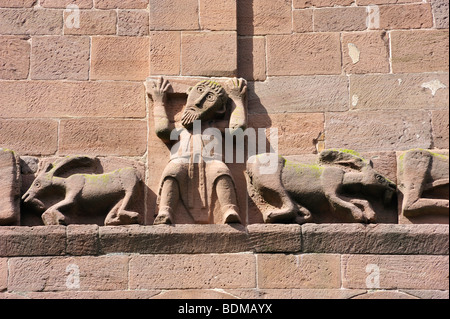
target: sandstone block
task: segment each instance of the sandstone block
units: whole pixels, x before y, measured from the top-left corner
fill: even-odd
[[[350,84],[351,109],[378,110],[385,110],[390,109],[394,110],[409,109],[417,110],[424,109],[444,109],[448,108],[449,86],[448,74],[427,73],[415,74],[406,74],[366,75],[350,75]]]
[[[302,251],[305,253],[327,253],[350,254],[371,254],[394,255],[443,255],[448,254],[449,241],[448,234],[448,225],[386,225],[339,224],[306,224],[302,226]]]
[[[39,80],[88,80],[89,76],[89,69],[90,41],[89,37],[83,37],[53,36],[51,37],[34,37],[32,43],[31,71],[30,72],[32,79]]]
[[[286,255],[276,254],[262,254],[257,256],[257,262],[258,272],[257,270],[259,288],[266,289],[279,289],[302,288],[328,289],[340,287],[340,255],[320,254]]]
[[[282,289],[243,289],[239,290],[226,290],[230,293],[243,299],[323,299],[349,299],[365,292],[365,290],[351,289]]]
[[[0,145],[13,149],[22,155],[50,155],[55,153],[57,149],[57,137],[58,123],[54,120],[32,120],[34,119],[26,120],[27,119],[19,120],[10,120],[0,119]]]
[[[448,281],[448,264],[449,260],[448,256],[401,255],[344,255],[342,260],[343,274],[342,283],[344,288],[364,288],[395,289],[421,289],[448,290],[449,286]]]
[[[145,36],[149,35],[149,13],[145,10],[120,10],[118,14],[118,35],[127,36]]]
[[[247,235],[243,226],[232,227],[227,225],[186,225],[166,226],[162,225],[157,227],[150,226],[104,227],[99,228],[100,251],[104,254],[115,253],[166,254],[194,254],[217,253],[234,253],[250,251]]]
[[[366,8],[362,7],[349,7],[347,8],[328,8],[318,9],[314,10],[314,31],[319,32],[328,32],[351,31],[360,31],[366,29],[366,18],[367,14],[366,12]]]
[[[433,17],[431,11],[431,7],[429,3],[423,3],[419,4],[393,5],[379,6],[379,28],[384,30],[389,29],[410,29],[431,28],[433,25]]]
[[[412,3],[416,3],[419,1],[415,0],[356,0],[356,2],[358,6],[375,5],[393,4]]]
[[[148,0],[96,0],[95,3],[95,8],[100,9],[146,9],[148,6]]]
[[[434,24],[436,28],[440,29],[444,29],[449,28],[449,2],[445,0],[431,0],[432,11],[434,18]]]
[[[294,10],[293,13],[293,31],[298,33],[307,32],[312,32],[313,30],[313,10],[309,9],[305,9],[307,10]]]
[[[10,259],[10,269],[8,291],[14,291],[27,292],[68,291],[72,290],[77,291],[94,291],[123,290],[127,289],[128,256],[103,256],[101,257],[52,257],[14,258]]]
[[[137,120],[129,120],[111,119],[99,120],[87,119],[79,120],[62,120],[60,126],[59,153],[64,155],[73,154],[102,155],[137,156],[142,156],[145,152],[147,148],[147,126],[145,121]]]
[[[274,253],[278,252],[289,253],[299,252],[301,249],[301,229],[300,225],[288,225],[266,224],[254,224],[247,227],[249,235],[249,238],[253,251],[257,253]]]
[[[34,6],[36,4],[37,0],[4,0],[0,5],[0,7],[7,8],[30,8]]]
[[[221,31],[236,31],[237,27],[236,6],[236,0],[222,0],[216,1],[200,0],[199,5],[200,3],[200,24],[201,28],[206,30]]]
[[[90,75],[93,80],[121,80],[140,81],[145,79],[149,74],[149,39],[145,37],[93,37],[91,48],[91,70]]]
[[[346,76],[300,76],[296,77],[272,77],[264,82],[249,82],[249,114],[262,113],[271,113],[320,112],[344,111],[348,110],[348,91],[347,86],[348,84]]]
[[[309,153],[314,153],[316,149],[313,140],[319,136],[324,129],[324,117],[323,113],[280,113],[276,114],[253,114],[249,119],[249,126],[257,130],[259,128],[272,128],[277,130],[278,142],[278,153],[284,155],[293,155]],[[267,138],[269,142],[272,142],[270,138],[270,132],[267,130]],[[298,129],[299,125],[302,129],[300,133]]]
[[[175,1],[171,0],[150,0],[150,30],[160,31],[183,30],[199,30],[199,15],[198,0],[179,0]]]
[[[1,148],[0,149],[0,177],[1,175],[0,184],[0,227],[6,225],[19,225],[20,221],[20,184],[21,178],[20,171],[19,158],[13,151]]]
[[[117,15],[114,10],[108,10],[102,11],[98,10],[94,11],[86,10],[80,10],[79,13],[79,28],[73,26],[69,23],[67,23],[72,16],[74,12],[64,11],[64,35],[116,35],[116,25]]]
[[[62,12],[58,10],[30,9],[0,9],[0,34],[9,35],[58,35],[62,33],[63,23]]]
[[[20,80],[27,79],[29,71],[30,59],[30,45],[26,37],[8,36],[0,36],[0,64],[2,67],[0,70],[0,79],[9,80]]]
[[[340,41],[339,33],[325,33],[315,33],[284,35],[273,35],[267,36],[267,59],[268,63],[267,70],[269,76],[306,75],[314,75],[337,74],[341,74],[341,64]],[[301,55],[302,59],[297,58]]]
[[[325,115],[325,129],[327,133],[325,148],[342,148],[355,150],[359,152],[368,151],[382,151],[405,150],[413,148],[422,148],[427,149],[431,147],[431,123],[428,112],[424,111],[411,111],[407,113],[398,111],[392,111],[355,111],[344,113],[329,113]],[[363,140],[360,136],[364,136]]]
[[[410,30],[406,31],[391,31],[392,68],[394,73],[421,72],[448,71],[449,65],[449,35],[448,30]]]
[[[0,86],[0,118],[65,117],[125,117],[130,118],[145,117],[145,87],[140,83],[103,81],[99,82],[53,81],[1,81]],[[15,144],[21,144],[19,135],[15,135],[16,139]],[[42,128],[47,134],[49,129]]]
[[[65,254],[66,244],[66,228],[63,226],[47,226],[25,227],[11,227],[2,227],[0,246],[0,253],[4,256],[12,257],[17,256],[56,256]]]
[[[353,1],[351,0],[293,0],[293,5],[295,9],[301,9],[314,6],[315,7],[324,7],[343,6],[347,6],[351,5]]]
[[[7,290],[8,271],[7,259],[5,258],[0,258],[0,292]]]
[[[266,67],[265,44],[265,37],[238,37],[238,71],[239,77],[242,77],[249,81],[253,80],[257,81],[266,80]]]
[[[449,110],[437,110],[432,112],[432,120],[433,140],[433,144],[435,148],[445,149],[449,147]]]
[[[67,8],[67,6],[71,5],[75,5],[79,7],[81,9],[89,9],[93,7],[93,0],[41,0],[40,3],[41,6],[47,8]]]
[[[237,75],[237,37],[235,32],[183,32],[181,39],[182,53],[181,51],[182,68],[181,73],[184,75],[209,76],[216,76],[231,77]]]
[[[292,30],[292,5],[290,0],[255,0],[253,1],[238,1],[237,8],[238,34],[241,35],[255,35],[278,34],[290,34]]]
[[[390,68],[389,63],[389,40],[388,35],[384,32],[357,32],[353,33],[343,33],[342,43],[343,55],[343,65],[344,69],[347,74],[370,73],[389,73]]]
[[[180,60],[181,54],[180,50],[181,42],[181,33],[177,31],[152,31],[150,34],[150,74],[153,75],[161,74],[168,75],[179,75],[180,71]]]
[[[74,256],[79,256],[94,255],[98,254],[99,250],[98,229],[100,228],[96,225],[68,225],[67,228],[67,241],[66,254]]]
[[[203,254],[201,255],[146,255],[132,256],[130,260],[129,271],[129,281],[130,289],[206,289],[217,288],[221,289],[234,288],[256,288],[255,257],[250,254]]]

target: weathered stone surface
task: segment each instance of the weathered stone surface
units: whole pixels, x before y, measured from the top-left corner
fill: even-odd
[[[343,148],[355,150],[359,152],[370,151],[382,151],[405,150],[413,148],[422,148],[427,149],[431,147],[431,120],[428,112],[424,111],[411,111],[407,113],[398,111],[356,111],[344,113],[329,113],[325,115],[325,129],[327,133],[326,140],[326,148]],[[360,136],[364,136],[363,140]]]
[[[370,73],[388,73],[390,68],[389,65],[389,38],[385,32],[378,32],[365,32],[343,33],[343,43],[342,47],[343,51],[343,57],[344,69],[347,74]]]
[[[419,289],[442,290],[449,290],[449,284],[448,278],[449,268],[449,256],[404,255],[344,255],[342,261],[342,286],[345,288],[351,288],[362,289],[366,288],[395,289]]]
[[[119,299],[149,299],[161,293],[160,290],[133,291],[129,290],[122,290],[100,291],[78,291],[72,289],[71,291],[41,292],[27,292],[25,293],[21,292],[20,295],[25,295],[29,299],[53,299],[51,300],[60,299],[103,299],[107,300],[112,299],[116,300]]]
[[[238,32],[239,35],[255,35],[278,34],[290,34],[292,28],[291,24],[292,18],[292,5],[290,0],[254,0],[252,1],[237,1],[237,10]]]
[[[289,253],[299,252],[301,249],[301,229],[300,225],[253,224],[247,227],[251,247],[254,252],[259,253],[273,253],[280,252]]]
[[[99,227],[96,225],[68,225],[67,228],[67,241],[66,254],[74,256],[79,256],[94,255],[98,254],[99,250],[99,246],[98,231]]]
[[[423,3],[419,4],[414,4],[398,5],[400,4],[381,6],[379,8],[379,28],[384,30],[395,29],[408,29],[431,28],[433,25],[433,17],[431,11],[431,7],[429,3]]]
[[[98,10],[94,11],[88,10],[79,10],[79,27],[73,27],[71,23],[68,23],[74,14],[73,11],[64,11],[64,35],[116,35],[116,26],[117,16],[116,11],[112,10]]]
[[[231,77],[237,75],[237,37],[235,32],[218,32],[183,32],[181,38],[181,45],[182,49],[181,54],[181,72],[183,75],[206,76],[214,76]]]
[[[425,73],[415,74],[409,73],[407,74],[365,75],[350,75],[350,84],[351,109],[377,110],[426,109],[448,109],[449,85],[448,74],[444,73]]]
[[[151,299],[239,299],[232,295],[214,290],[210,290],[204,289],[205,290],[195,289],[185,289],[181,290],[176,290],[164,291]]]
[[[257,272],[259,288],[264,289],[274,288],[279,289],[304,288],[327,289],[340,287],[340,255],[320,254],[292,255],[270,254],[257,255],[257,264],[258,268]]]
[[[179,0],[175,1],[171,0],[150,0],[150,30],[163,30],[167,31],[174,30],[198,30],[199,28],[198,4],[199,4],[198,0]]]
[[[22,155],[52,155],[57,151],[58,145],[57,133],[58,129],[58,122],[54,120],[36,119],[37,120],[17,119],[0,119],[0,145],[14,150]]]
[[[449,34],[448,30],[410,30],[406,31],[391,31],[392,69],[394,73],[423,72],[444,71],[448,71],[449,65]]]
[[[267,71],[269,76],[308,75],[316,75],[341,74],[341,59],[340,40],[339,33],[319,32],[321,33],[291,34],[293,35],[271,35],[267,36]],[[302,59],[297,58],[301,55]]]
[[[4,291],[7,289],[8,273],[8,264],[7,266],[8,259],[6,258],[0,258],[0,292]]]
[[[147,148],[147,126],[145,121],[137,120],[106,119],[98,120],[88,119],[78,120],[62,120],[60,126],[59,151],[61,155],[76,154],[99,155],[136,156],[142,156],[145,152]]]
[[[444,291],[436,290],[404,290],[404,292],[422,299],[449,299],[449,292],[448,290]]]
[[[147,36],[149,33],[149,15],[148,11],[144,10],[119,10],[118,15],[118,35],[127,36]]]
[[[433,12],[435,27],[439,29],[444,29],[449,28],[449,2],[446,0],[431,0],[432,12]]]
[[[1,3],[0,7],[9,8],[29,8],[33,6],[34,6],[37,1],[38,0],[5,0]],[[91,1],[93,0],[88,0]],[[46,0],[42,0],[44,1]]]
[[[238,75],[250,81],[252,80],[259,81],[266,79],[266,65],[265,44],[266,42],[264,37],[238,37]]]
[[[129,256],[103,256],[101,257],[33,257],[13,258],[9,259],[10,267],[8,286],[8,291],[27,292],[65,291],[70,290],[92,291],[127,290],[128,268]]]
[[[146,37],[93,37],[91,47],[91,66],[90,75],[91,79],[100,80],[119,80],[142,81],[149,75],[149,39]]]
[[[31,35],[58,35],[62,33],[63,25],[62,12],[59,10],[45,10],[39,9],[35,10],[31,9],[0,9],[0,34],[24,35],[24,34]]]
[[[55,37],[34,37],[32,42],[31,77],[34,80],[89,80],[89,71],[90,41],[89,37],[79,37],[57,36]]]
[[[348,100],[347,77],[343,76],[304,76],[300,77],[272,77],[263,82],[249,82],[249,114],[262,113],[269,113],[318,112],[338,112],[348,110],[349,101]]]
[[[81,9],[89,9],[93,7],[93,0],[41,0],[40,3],[41,6],[47,8],[67,8],[68,5],[75,5],[79,7]],[[100,0],[96,2],[103,1],[104,0]]]
[[[375,292],[370,292],[363,294],[361,294],[350,299],[420,299],[418,298],[402,292],[390,291],[373,291]]]
[[[0,81],[0,118],[23,118],[94,117],[120,117],[135,118],[145,117],[145,87],[140,83],[102,81],[96,82],[54,81]],[[16,142],[20,144],[20,137]]]
[[[256,285],[255,279],[256,277],[255,256],[248,254],[202,254],[198,255],[145,255],[133,256],[130,258],[129,271],[129,289],[206,289],[217,288],[221,289],[234,288],[254,288]]]
[[[351,254],[382,254],[423,255],[447,255],[449,250],[448,225],[387,225],[383,224],[373,225],[349,224],[306,224],[302,226],[302,251],[305,253],[328,253]]]
[[[313,7],[323,7],[344,6],[348,6],[354,1],[350,0],[293,0],[293,4],[294,8],[299,9],[315,6]]]
[[[65,254],[66,244],[66,228],[62,226],[50,226],[22,227],[17,227],[9,226],[7,227],[2,227],[0,234],[1,239],[0,244],[0,255],[5,256],[56,256]]]
[[[432,120],[433,140],[433,144],[435,148],[445,149],[449,147],[449,110],[437,110],[432,112]]]
[[[26,37],[10,36],[0,36],[0,65],[2,66],[0,70],[0,79],[11,80],[22,80],[28,77],[30,61],[30,45]]]
[[[160,74],[169,75],[180,75],[180,60],[181,54],[180,50],[181,42],[181,33],[178,31],[152,31],[150,34],[150,75],[156,75]]]
[[[348,299],[366,292],[365,290],[353,289],[255,289],[241,289],[239,290],[231,289],[226,291],[242,299],[286,299],[284,300],[293,299]]]
[[[0,149],[0,177],[1,175],[0,184],[0,226],[9,225],[18,225],[20,222],[20,186],[21,180],[19,160],[18,156],[13,151],[1,148]]]
[[[236,0],[224,0],[214,1],[204,0],[200,0],[199,5],[199,9],[200,17],[199,15],[201,29],[207,30],[222,31],[236,31],[237,27],[236,6]]]
[[[305,9],[307,10],[294,10],[293,13],[293,31],[298,33],[305,32],[311,32],[314,30],[313,21],[313,10],[309,9]]]
[[[95,7],[98,9],[146,9],[148,5],[148,0],[96,0],[95,3]]]
[[[176,254],[230,253],[250,251],[251,247],[248,241],[247,235],[243,226],[213,225],[184,225],[166,226],[162,225],[157,227],[149,226],[103,227],[99,228],[100,251],[105,254],[110,253],[130,253],[153,254]]]
[[[345,8],[330,8],[318,9],[314,10],[314,32],[328,32],[351,31],[358,31],[367,29],[366,22],[366,8],[362,7],[349,7]]]

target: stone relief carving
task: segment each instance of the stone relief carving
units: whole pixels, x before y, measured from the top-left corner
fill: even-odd
[[[221,147],[213,147],[221,138],[217,133],[223,134],[227,130],[245,129],[247,120],[247,106],[246,102],[247,84],[244,79],[230,79],[221,84],[212,80],[201,81],[187,90],[187,100],[182,112],[181,120],[171,123],[168,117],[168,107],[167,100],[171,85],[168,80],[161,78],[148,84],[148,92],[153,101],[153,113],[156,135],[171,148],[171,158],[162,175],[158,198],[158,210],[154,224],[174,224],[174,216],[180,202],[196,223],[209,223],[211,214],[213,193],[216,194],[222,215],[222,223],[240,223],[241,221],[235,185],[231,171],[223,161]],[[170,144],[175,140],[179,141],[174,145]]]
[[[428,150],[416,149],[405,152],[398,157],[398,165],[397,163],[398,175],[399,191],[403,196],[401,208],[401,214],[406,217],[414,217],[433,214],[440,215],[449,215],[449,158],[448,151],[442,154]]]
[[[279,155],[278,168],[275,174],[264,174],[262,169],[265,164],[260,163],[258,155],[248,160],[247,171],[249,178],[249,193],[256,192],[269,207],[262,211],[265,223],[283,223],[296,222],[300,224],[315,221],[316,214],[325,212],[336,215],[343,222],[373,223],[377,221],[377,213],[373,207],[371,200],[381,201],[386,205],[391,205],[396,191],[396,185],[375,171],[371,162],[351,152],[335,150],[325,150],[320,153],[318,163],[312,165],[289,160]]]
[[[140,223],[141,215],[128,209],[131,199],[138,190],[138,186],[142,179],[138,171],[132,167],[128,167],[102,174],[96,174],[70,173],[84,167],[95,166],[96,158],[84,156],[69,156],[41,166],[33,182],[22,198],[25,205],[32,206],[39,212],[43,212],[41,216],[44,225],[65,225],[70,223],[67,217],[69,211],[77,216],[90,213],[107,217],[103,220],[105,225],[119,225]],[[63,196],[47,208],[42,199],[47,196],[51,197]]]
[[[11,225],[18,225],[20,221],[20,177],[21,179],[20,171],[19,158],[13,151],[0,148],[0,226]]]

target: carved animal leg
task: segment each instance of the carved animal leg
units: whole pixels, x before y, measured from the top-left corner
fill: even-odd
[[[230,177],[225,175],[218,178],[216,182],[216,191],[221,208],[223,215],[223,221],[225,224],[236,223],[241,223],[239,213],[239,209],[237,203],[237,199],[234,184]]]
[[[67,193],[65,199],[49,208],[43,213],[41,217],[44,224],[45,225],[64,225],[66,224],[65,220],[65,216],[62,214],[60,210],[68,207],[72,205],[73,205],[76,195],[75,193]]]
[[[105,219],[105,225],[108,226],[125,225],[134,224],[139,222],[139,213],[131,211],[125,209],[128,205],[132,195],[132,192],[126,192],[124,197],[108,214]]]
[[[163,224],[172,224],[173,220],[173,212],[176,211],[180,197],[179,188],[178,184],[176,180],[172,178],[169,178],[164,181],[163,187],[161,193],[161,197],[160,201],[159,210],[154,222],[154,225]]]
[[[351,203],[351,199],[338,194],[340,189],[342,186],[343,178],[345,173],[343,170],[336,168],[328,168],[323,171],[322,178],[322,183],[325,195],[329,201],[332,207],[336,211],[343,210],[350,213],[357,222],[367,223],[367,219],[362,210],[355,205]]]
[[[361,207],[361,211],[362,210],[364,215],[368,222],[373,223],[377,222],[376,221],[376,214],[371,205],[369,201],[362,199],[350,199],[350,203],[351,203],[357,206],[357,207]]]
[[[311,221],[312,219],[312,215],[310,211],[304,207],[300,205],[297,204],[298,214],[295,220],[295,222],[299,224],[303,224]]]

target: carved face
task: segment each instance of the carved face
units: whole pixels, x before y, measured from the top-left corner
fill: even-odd
[[[225,91],[219,84],[212,81],[202,81],[192,88],[189,89],[188,94],[187,103],[182,118],[182,124],[187,128],[189,128],[195,120],[210,120],[219,115],[223,115],[226,110],[226,104],[227,96]]]

